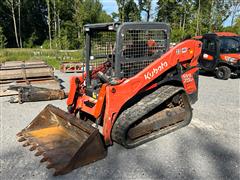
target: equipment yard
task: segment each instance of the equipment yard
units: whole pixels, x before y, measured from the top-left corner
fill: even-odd
[[[107,179],[239,179],[240,175],[239,171],[240,161],[239,127],[240,111],[240,79],[230,79],[227,81],[219,80],[212,77],[200,76],[199,83],[199,99],[193,106],[194,109],[192,122],[186,127],[140,146],[133,149],[126,149],[121,146],[116,144],[108,149],[108,156],[104,159],[92,164],[77,169],[66,175],[58,177],[53,177],[52,172],[48,170],[39,162],[40,158],[33,156],[33,153],[30,154],[27,148],[22,148],[20,143],[17,142],[16,134],[28,125],[36,115],[48,104],[52,104],[62,109],[66,110],[66,99],[62,100],[17,104],[9,104],[9,97],[0,97],[1,121],[1,138],[0,157],[1,163],[0,174],[1,180],[22,179]],[[69,85],[69,76],[74,75],[56,72],[57,76],[64,81],[63,84],[68,92]]]

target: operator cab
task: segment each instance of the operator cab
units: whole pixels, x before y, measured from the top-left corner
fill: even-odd
[[[141,23],[112,23],[90,24],[84,26],[84,31],[86,35],[85,45],[86,75],[87,94],[93,97],[97,97],[99,89],[103,83],[114,83],[118,80],[124,78],[129,78],[135,75],[155,60],[162,56],[169,48],[169,37],[170,29],[168,25],[164,23]],[[96,75],[94,70],[100,70]]]

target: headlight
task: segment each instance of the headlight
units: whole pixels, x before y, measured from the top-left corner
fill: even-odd
[[[238,60],[236,58],[228,57],[230,56],[225,56],[225,60],[231,63],[234,63]]]

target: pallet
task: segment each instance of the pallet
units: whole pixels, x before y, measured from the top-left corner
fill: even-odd
[[[34,61],[28,62],[14,61],[10,62],[12,61],[8,62],[2,63],[0,65],[0,81],[13,80],[25,79],[25,80],[29,78],[50,77],[53,77],[54,75],[53,68],[42,61]]]

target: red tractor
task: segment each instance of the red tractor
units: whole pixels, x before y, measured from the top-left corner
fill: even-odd
[[[84,29],[86,37],[85,46],[85,51],[86,67],[85,72],[81,75],[71,78],[69,96],[67,100],[68,112],[65,112],[49,104],[25,129],[18,133],[19,141],[25,141],[24,146],[31,146],[29,150],[37,150],[36,156],[43,155],[41,162],[48,161],[48,166],[46,167],[55,169],[55,175],[59,175],[67,173],[80,166],[82,166],[103,158],[106,156],[106,148],[115,142],[127,148],[132,148],[174,131],[189,124],[192,118],[192,112],[191,103],[197,102],[198,88],[198,61],[201,51],[201,42],[196,40],[188,40],[181,43],[169,50],[169,26],[163,23],[106,23],[102,24],[97,24],[85,25]]]
[[[201,40],[203,44],[202,53],[199,59],[199,63],[201,67],[204,71],[213,72],[214,72],[217,78],[225,80],[229,79],[232,75],[238,77],[240,77],[240,36],[236,34],[227,32],[220,32],[216,33],[206,34],[202,36],[195,37],[195,39]]]

